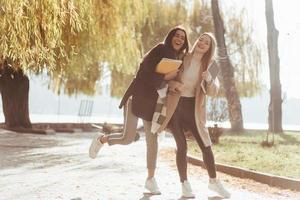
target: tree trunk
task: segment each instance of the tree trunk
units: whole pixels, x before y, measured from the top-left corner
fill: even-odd
[[[28,93],[29,95],[29,80],[27,76],[20,70],[16,71],[11,68],[5,61],[4,64],[2,64],[0,76],[0,88],[2,99],[4,118],[5,116],[5,124],[7,128],[31,128],[31,124],[29,116],[29,107],[28,102],[29,98]]]
[[[278,31],[275,26],[274,21],[274,17],[272,0],[265,0],[265,8],[267,28],[268,50],[269,65],[270,73],[270,93],[269,114],[268,118],[269,126],[269,131],[281,133],[282,131],[282,105],[281,90],[280,75],[280,71],[279,64],[280,62],[278,54]]]
[[[218,0],[212,0],[211,3],[213,19],[214,23],[215,33],[216,38],[219,52],[219,64],[221,67],[221,71],[223,79],[222,82],[223,84],[228,105],[229,117],[231,125],[231,130],[234,132],[241,132],[244,130],[243,123],[243,118],[241,109],[241,105],[234,79],[234,69],[231,63],[227,52],[224,35],[225,31],[223,21],[220,15]]]

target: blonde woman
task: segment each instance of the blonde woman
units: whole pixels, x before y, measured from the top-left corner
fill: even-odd
[[[207,169],[209,177],[209,189],[210,189],[218,193],[225,198],[229,198],[230,194],[216,177],[216,171],[214,157],[211,147],[212,145],[208,131],[205,127],[206,119],[206,107],[205,103],[206,95],[210,95],[213,96],[217,94],[218,86],[216,78],[218,71],[218,67],[214,63],[214,59],[216,51],[216,44],[214,36],[210,33],[203,33],[195,42],[191,51],[184,56],[183,65],[178,75],[176,81],[169,81],[169,90],[167,95],[166,114],[165,120],[157,132],[164,130],[168,126],[172,133],[175,139],[177,148],[176,158],[176,162],[182,186],[182,196],[188,198],[195,198],[187,178],[187,162],[186,158],[187,152],[187,145],[184,131],[187,130],[192,133],[203,154],[203,159]]]

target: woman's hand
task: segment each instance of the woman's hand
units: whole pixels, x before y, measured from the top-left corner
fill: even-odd
[[[212,81],[212,77],[209,71],[207,70],[203,72],[202,75],[202,79],[206,81],[206,82],[210,84]]]
[[[177,76],[179,69],[175,70],[166,74],[165,73],[164,79],[167,80],[171,80],[175,78]]]
[[[184,84],[178,84],[180,85],[176,85],[178,86],[174,88],[175,92],[182,92],[183,91],[185,87]]]
[[[176,92],[176,93],[181,92],[185,89],[185,88],[184,84],[177,81],[171,81],[169,82],[168,83],[169,87],[169,91]]]

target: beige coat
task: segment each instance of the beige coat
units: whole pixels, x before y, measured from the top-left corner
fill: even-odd
[[[218,86],[216,76],[218,74],[211,74],[213,78],[213,82],[206,87],[206,94],[203,90],[201,86],[202,78],[201,73],[202,75],[202,70],[199,70],[199,78],[196,90],[195,103],[196,101],[195,110],[195,117],[196,123],[200,136],[203,141],[205,146],[211,146],[211,140],[207,128],[205,128],[206,120],[206,95],[212,96],[216,95],[218,90]],[[169,91],[167,95],[167,100],[166,119],[159,129],[158,128],[158,133],[165,129],[172,116],[175,111],[179,101],[181,93],[173,90],[181,84],[181,77],[183,73],[183,69],[189,67],[191,62],[192,54],[188,54],[184,57],[182,70],[179,73],[177,81],[169,81]],[[212,66],[214,65],[210,65],[208,71]]]

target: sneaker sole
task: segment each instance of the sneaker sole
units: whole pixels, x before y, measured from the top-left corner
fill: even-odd
[[[154,193],[150,192],[145,192],[142,194],[147,195],[161,195],[161,192],[152,192]]]
[[[93,159],[95,159],[97,156],[100,149],[102,145],[100,144],[99,146],[97,139],[98,141],[98,137],[100,136],[95,136],[93,139],[89,149],[89,157]]]
[[[229,195],[223,195],[218,192],[218,191],[213,188],[209,186],[208,185],[208,189],[209,189],[214,192],[216,193],[223,198],[227,198],[226,199],[231,197],[230,193]]]
[[[185,197],[186,196],[181,196],[181,198],[186,199],[195,199],[195,196]]]

